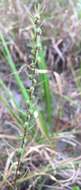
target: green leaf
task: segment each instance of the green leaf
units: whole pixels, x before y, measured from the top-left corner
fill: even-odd
[[[49,79],[47,74],[41,73],[40,75],[40,79],[42,86],[42,87],[44,91],[44,98],[46,109],[46,110],[48,117],[48,121],[51,122],[52,107],[52,96],[49,83]],[[39,51],[38,56],[38,65],[40,70],[46,70],[47,69],[44,56],[44,52],[43,49]]]
[[[71,188],[73,189],[71,190],[80,190],[79,186],[75,186]]]

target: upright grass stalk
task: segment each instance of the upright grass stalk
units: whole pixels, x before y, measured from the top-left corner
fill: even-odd
[[[33,60],[32,58],[34,66],[37,67],[34,65],[38,65],[39,70],[41,70],[40,77],[39,75],[41,86],[41,93],[43,90],[42,99],[43,103],[44,101],[45,107],[45,111],[44,109],[45,115],[44,113],[42,114],[42,118],[43,116],[45,121],[45,116],[46,115],[47,115],[47,119],[46,119],[49,123],[49,125],[51,124],[52,112],[52,97],[51,90],[49,84],[49,79],[47,74],[43,73],[43,71],[47,69],[46,64],[45,57],[45,53],[42,45],[41,38],[42,31],[41,28],[41,20],[40,18],[42,11],[40,6],[39,3],[37,7],[35,7],[35,16],[33,19],[31,16],[32,24],[33,22],[32,37],[32,50]]]
[[[10,66],[11,70],[14,74],[14,76],[16,80],[17,84],[20,89],[22,95],[26,104],[28,109],[27,114],[27,115],[23,124],[23,128],[24,132],[21,140],[22,141],[19,149],[17,152],[18,163],[17,165],[14,181],[14,187],[16,187],[16,181],[18,177],[18,174],[21,162],[21,159],[24,153],[23,150],[24,152],[25,141],[27,141],[26,136],[27,138],[26,132],[27,134],[27,130],[29,126],[30,118],[31,115],[35,117],[36,121],[37,124],[45,138],[48,138],[48,130],[45,122],[40,112],[39,114],[37,108],[35,108],[33,103],[31,99],[30,98],[29,93],[28,93],[26,88],[24,86],[23,82],[20,78],[16,69],[16,67],[11,56],[10,52],[8,48],[5,40],[2,33],[0,33],[0,38],[3,48],[3,54],[6,59],[8,65]],[[1,79],[0,82],[0,86],[2,86],[7,93],[7,95],[11,96],[10,95],[3,82],[2,81]],[[7,105],[9,112],[11,109],[9,107],[8,103],[3,99],[2,98],[3,102]],[[13,114],[12,111],[11,113]],[[13,100],[13,97],[12,98]]]
[[[21,162],[21,159],[24,153],[25,143],[27,141],[26,136],[27,138],[26,132],[27,134],[27,130],[29,127],[30,119],[31,115],[34,116],[36,121],[37,125],[45,138],[48,139],[49,139],[49,134],[48,124],[50,127],[51,123],[52,109],[51,105],[52,98],[50,90],[49,81],[49,79],[47,75],[42,72],[40,75],[41,88],[41,92],[42,92],[43,89],[43,94],[41,93],[42,97],[42,101],[44,102],[45,108],[42,113],[38,111],[38,108],[34,106],[34,105],[29,93],[25,87],[17,71],[16,67],[9,50],[3,35],[0,31],[0,40],[2,44],[3,50],[3,54],[7,62],[11,69],[11,71],[14,75],[14,77],[19,88],[22,96],[27,106],[27,111],[23,125],[23,133],[19,150],[17,152],[17,158],[18,162],[15,175],[14,182],[14,186],[16,189],[16,184],[18,176],[18,174]],[[41,41],[41,35],[40,18],[40,7],[39,5],[36,9],[35,7],[35,14],[34,21],[32,21],[33,25],[32,34],[32,62],[33,68],[36,68],[37,65],[39,69],[40,70],[42,71],[46,69],[46,65],[44,52]],[[6,88],[5,84],[0,79],[0,84],[7,93],[7,96],[12,97],[14,103],[16,106],[17,109],[16,101],[15,103],[13,96],[11,96],[7,89]],[[9,112],[11,109],[8,104],[4,99],[2,99],[5,103],[8,108]],[[11,112],[13,116],[15,109],[13,112]],[[22,121],[21,119],[20,122]],[[49,121],[49,125],[48,123]],[[34,131],[35,133],[35,130]]]

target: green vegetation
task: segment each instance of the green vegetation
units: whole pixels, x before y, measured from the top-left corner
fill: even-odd
[[[77,186],[75,186],[71,189],[74,190],[79,190],[81,189]]]
[[[62,0],[48,2],[49,0],[41,2],[42,1],[25,1],[27,0],[19,2],[15,1],[5,2],[1,1],[1,7],[4,4],[8,11],[6,16],[4,15],[5,21],[2,16],[2,22],[0,26],[0,57],[2,64],[3,71],[0,71],[0,87],[1,95],[0,93],[1,113],[0,117],[1,121],[0,126],[2,130],[0,133],[2,148],[6,147],[6,155],[4,150],[3,151],[3,155],[0,156],[2,167],[0,174],[1,179],[0,184],[0,189],[13,190],[32,189],[43,190],[48,189],[46,190],[55,189],[68,190],[72,188],[72,190],[80,190],[80,180],[81,174],[80,169],[81,161],[79,136],[81,132],[79,121],[81,108],[80,101],[75,98],[81,94],[81,78],[80,74],[81,74],[80,62],[77,70],[74,65],[76,59],[74,59],[73,64],[71,61],[77,50],[81,42],[79,37],[80,35],[80,7],[78,8],[80,1],[76,2],[70,1],[60,1]],[[12,9],[12,17],[6,31],[3,23],[7,22],[6,18],[10,13]],[[25,52],[22,48],[23,44],[20,40],[20,48],[16,38],[22,38],[24,42],[24,46],[26,49],[26,61],[23,61],[23,56],[25,56]],[[7,80],[7,72],[11,79],[11,83]],[[25,81],[29,81],[32,83],[28,86],[26,86]],[[66,87],[68,83],[71,88],[71,93]],[[8,71],[4,72],[4,67],[8,66]],[[6,79],[1,77],[2,73],[6,75]],[[16,54],[14,50],[14,43],[16,46]],[[6,122],[7,130],[5,134],[5,124]],[[69,74],[70,73],[72,78],[68,80]],[[59,75],[59,66],[62,71]],[[10,134],[8,134],[8,130],[12,130]],[[6,114],[7,119],[3,118]],[[67,104],[70,105],[67,110]],[[74,27],[77,30],[73,31]],[[77,54],[75,58],[78,58]]]

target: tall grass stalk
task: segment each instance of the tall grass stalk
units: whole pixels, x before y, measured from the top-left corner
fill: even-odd
[[[11,69],[12,73],[14,73],[14,76],[16,80],[17,84],[20,89],[22,95],[26,104],[29,108],[29,110],[27,111],[25,119],[23,124],[23,128],[24,132],[22,136],[20,147],[17,152],[18,163],[17,165],[14,181],[14,187],[16,187],[16,181],[18,176],[19,168],[21,163],[21,159],[24,153],[24,148],[26,140],[27,141],[26,137],[27,130],[29,126],[31,114],[35,117],[36,121],[37,124],[40,129],[42,134],[43,134],[45,138],[48,138],[48,133],[47,126],[45,124],[47,123],[45,123],[43,118],[40,112],[40,118],[39,116],[39,112],[38,114],[37,108],[35,108],[33,103],[31,99],[30,101],[30,97],[29,94],[24,86],[23,81],[21,80],[19,75],[16,69],[15,63],[13,61],[12,57],[8,48],[5,40],[2,33],[0,33],[0,38],[3,48],[3,54],[6,59],[6,60],[9,65]],[[15,108],[13,112],[12,109],[13,108],[10,108],[7,102],[4,98],[0,97],[4,104],[5,105],[7,106],[9,112],[14,116]],[[11,97],[10,93],[9,93],[4,84],[1,79],[0,81],[0,86],[2,86],[4,90],[6,90],[8,96]],[[13,100],[13,95],[12,98]],[[35,134],[35,129],[34,132]],[[18,122],[18,119],[17,120]]]
[[[41,19],[42,9],[40,5],[38,4],[39,5],[35,7],[35,15],[34,19],[32,16],[31,19],[33,24],[33,28],[31,33],[32,39],[32,55],[33,59],[32,59],[34,67],[36,67],[35,65],[37,64],[38,67],[41,72],[39,77],[40,79],[41,87],[40,92],[41,90],[40,94],[43,90],[42,98],[42,102],[43,101],[45,105],[45,109],[42,115],[43,119],[44,117],[44,121],[45,123],[45,115],[47,115],[47,119],[46,120],[49,121],[49,125],[51,125],[52,113],[52,97],[51,90],[50,88],[48,75],[41,71],[48,69],[47,68],[45,58],[45,52],[42,45],[41,34],[42,36],[41,23]]]

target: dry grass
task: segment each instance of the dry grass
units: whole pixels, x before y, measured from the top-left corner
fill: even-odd
[[[36,126],[36,133],[33,138],[31,134],[28,133],[26,137],[26,141],[24,149],[24,153],[22,153],[21,159],[18,167],[18,151],[21,144],[21,141],[24,131],[19,122],[8,114],[10,113],[4,113],[4,107],[1,106],[0,113],[0,121],[1,119],[0,128],[0,150],[1,154],[0,159],[1,166],[0,171],[0,190],[18,189],[19,190],[24,189],[43,190],[47,189],[64,190],[71,190],[73,185],[78,184],[81,188],[81,153],[80,155],[81,147],[80,139],[81,132],[80,117],[77,119],[81,112],[76,111],[72,118],[70,116],[70,123],[71,128],[67,127],[67,122],[63,123],[61,129],[62,129],[53,134],[49,139],[40,138],[39,144],[36,140],[39,133],[38,126]],[[68,54],[68,67],[74,68],[70,66],[75,62],[70,62],[72,57],[76,58],[75,53],[80,51],[81,35],[80,36],[81,27],[80,20],[78,16],[76,1],[69,1],[63,4],[61,0],[57,1],[42,0],[42,5],[44,14],[42,14],[41,19],[41,25],[43,32],[43,34],[41,38],[45,46],[48,45],[48,41],[50,38],[54,40],[54,48],[58,53],[58,55],[64,58],[57,44],[58,44],[59,40],[64,40],[65,46],[67,50]],[[23,69],[28,63],[27,46],[24,51],[23,47],[26,46],[25,42],[30,40],[32,26],[30,20],[30,13],[31,9],[34,16],[34,8],[35,0],[27,1],[19,1],[5,0],[0,2],[0,30],[6,37],[8,41],[8,45],[10,49],[12,54],[16,51],[19,60],[21,60],[21,65],[18,72],[20,74]],[[68,84],[68,81],[63,82],[63,76],[53,72],[54,78],[56,82],[51,84],[52,88],[55,89],[54,92],[59,99],[60,103],[61,97],[77,107],[80,102],[77,104],[73,95],[76,89],[77,97],[81,95],[76,88],[69,96],[69,87],[67,91],[68,96],[65,95],[65,88]],[[10,77],[9,80],[5,78],[5,82],[7,80],[8,88],[14,81],[12,76],[8,68],[7,75]],[[73,81],[75,80],[76,86],[77,77],[73,76]],[[17,179],[15,179],[15,172],[17,172]],[[18,188],[14,187],[16,182],[17,187]],[[58,129],[58,125],[54,127]],[[14,64],[17,64],[17,59]],[[26,67],[30,70],[29,66]],[[0,74],[2,71],[0,68]],[[76,110],[80,110],[78,107]],[[46,70],[46,72],[50,72]],[[5,115],[7,116],[5,119]],[[3,63],[2,68],[3,70]]]

